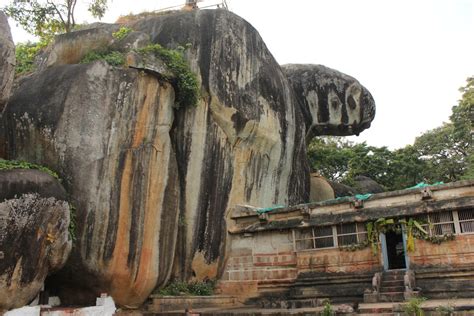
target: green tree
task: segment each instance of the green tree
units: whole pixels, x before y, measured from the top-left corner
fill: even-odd
[[[467,79],[467,86],[459,88],[462,93],[462,97],[458,105],[452,108],[453,113],[450,118],[454,126],[454,132],[457,138],[464,140],[467,156],[466,163],[466,171],[461,178],[464,179],[474,179],[474,140],[473,142],[474,134],[474,76]]]
[[[473,154],[472,127],[474,111],[474,76],[467,79],[467,86],[460,88],[462,97],[457,106],[453,107],[449,122],[437,128],[426,132],[415,140],[414,146],[419,153],[420,157],[426,161],[427,167],[425,174],[426,178],[430,181],[439,181],[450,182],[467,178],[473,178],[474,169],[473,164]]]
[[[3,8],[7,15],[13,19],[29,33],[39,37],[41,41],[49,42],[56,34],[72,31],[76,23],[74,14],[76,8],[77,0],[12,0],[7,6]],[[89,11],[94,18],[102,18],[107,8],[107,0],[92,0],[89,5]]]
[[[390,183],[386,186],[390,190],[397,190],[413,186],[420,182],[424,181],[424,173],[426,169],[426,162],[420,159],[418,151],[411,145],[407,145],[406,147],[394,150],[392,159],[390,163],[389,174]]]
[[[390,166],[392,159],[392,152],[386,147],[380,147],[368,146],[365,142],[363,143],[354,145],[353,148],[354,155],[349,162],[349,171],[347,176],[343,181],[351,186],[355,177],[360,175],[368,177],[386,187],[390,184],[389,173]]]
[[[314,138],[310,143],[307,150],[308,156],[312,170],[317,172],[329,180],[338,181],[344,180],[349,170],[349,162],[354,155],[353,148],[352,150],[353,144],[342,137],[333,137],[330,136],[326,137]]]

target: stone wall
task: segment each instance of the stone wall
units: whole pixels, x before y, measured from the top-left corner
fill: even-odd
[[[474,297],[474,234],[469,235],[457,235],[455,240],[442,243],[438,245],[425,241],[415,240],[415,251],[409,254],[411,268],[416,272],[416,286],[421,288],[423,296],[434,298],[465,297]]]
[[[233,243],[233,249],[231,255],[227,260],[223,276],[220,283],[220,288],[223,293],[238,295],[249,297],[257,295],[257,292],[279,292],[283,291],[297,278],[297,263],[291,240],[291,231],[287,230],[275,232],[265,232],[249,235],[235,236]]]

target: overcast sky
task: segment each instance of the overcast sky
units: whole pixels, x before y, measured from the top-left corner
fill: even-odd
[[[321,64],[338,70],[356,78],[371,91],[377,105],[376,116],[371,128],[365,131],[358,137],[352,137],[353,141],[366,141],[371,145],[397,148],[410,144],[423,132],[441,125],[443,121],[448,121],[452,106],[457,104],[460,94],[457,89],[464,85],[466,77],[474,75],[474,0],[309,0],[279,1],[227,0],[230,10],[246,19],[256,28],[279,63],[306,63]],[[154,10],[182,3],[185,0],[135,0],[131,1],[115,0],[103,21],[112,22],[120,15]],[[18,42],[28,40],[28,36],[12,24],[14,41]],[[80,13],[78,21],[87,20],[86,13]],[[80,0],[79,12],[83,11],[85,0]],[[205,0],[200,6],[220,1]],[[0,8],[8,1],[0,0]]]

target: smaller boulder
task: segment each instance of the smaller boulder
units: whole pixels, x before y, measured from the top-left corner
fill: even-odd
[[[356,176],[354,179],[354,188],[359,194],[363,194],[372,193],[372,194],[385,192],[385,191],[384,187],[372,179],[368,177],[364,176]]]
[[[317,173],[311,173],[310,178],[310,202],[317,202],[334,199],[336,197],[335,192],[328,180]]]
[[[70,208],[67,202],[51,197],[44,197],[37,193],[25,193],[21,191],[35,192],[35,186],[26,180],[24,188],[17,181],[18,197],[0,200],[0,311],[21,307],[29,303],[40,291],[47,275],[61,268],[65,263],[69,255],[72,245],[68,230],[70,221]],[[54,177],[44,174],[44,178],[50,178],[49,183],[57,181]],[[7,173],[16,172],[20,174],[26,170],[14,170]],[[1,181],[0,181],[0,187],[10,187]],[[57,182],[59,192],[65,192]],[[42,195],[55,195],[52,193],[42,192]],[[1,175],[8,171],[0,171]],[[42,187],[39,183],[37,187]]]
[[[8,200],[27,193],[36,193],[45,198],[53,197],[59,200],[66,200],[67,196],[66,192],[58,180],[52,176],[42,171],[33,169],[13,169],[9,170],[0,170],[0,201]]]

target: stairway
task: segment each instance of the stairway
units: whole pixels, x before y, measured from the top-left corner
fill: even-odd
[[[380,290],[379,301],[382,302],[404,302],[404,291],[405,289],[404,284],[404,280],[405,270],[390,270],[382,273],[382,277]]]

